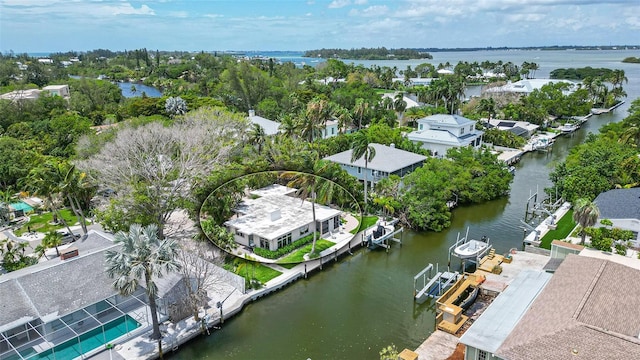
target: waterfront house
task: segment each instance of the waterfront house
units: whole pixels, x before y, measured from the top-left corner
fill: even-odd
[[[529,138],[538,130],[540,126],[535,124],[530,123],[525,121],[503,120],[497,119],[489,119],[484,122],[484,125],[488,128],[495,128],[502,131],[509,131],[515,135],[520,136],[524,138]]]
[[[422,118],[417,120],[418,126],[418,130],[412,132],[407,135],[408,139],[414,142],[421,144],[421,147],[431,152],[433,156],[444,157],[448,149],[457,147],[470,146],[477,148],[481,145],[483,132],[475,128],[476,121],[471,120],[459,115],[436,114]]]
[[[42,92],[45,92],[50,95],[55,96],[60,96],[66,99],[70,97],[69,85],[50,85],[42,88],[42,90],[38,89],[15,90],[4,94],[0,95],[0,99],[8,100],[12,101],[31,100],[35,100],[39,98]]]
[[[77,255],[63,259],[65,252],[60,249],[63,256],[0,276],[0,303],[2,307],[0,314],[0,358],[27,358],[34,355],[62,358],[75,358],[87,353],[121,336],[147,329],[151,323],[144,289],[140,287],[132,296],[123,297],[112,286],[112,281],[105,273],[105,250],[117,248],[110,235],[92,230],[80,244],[71,243],[72,247],[81,248]],[[103,343],[86,341],[94,337]],[[120,331],[114,331],[113,327],[119,327]]]
[[[367,180],[371,182],[376,182],[391,175],[397,175],[401,177],[409,173],[422,166],[427,157],[422,155],[395,148],[395,146],[387,146],[380,144],[374,143],[370,145],[375,149],[375,155],[373,159],[367,163],[367,169],[365,169],[365,164],[364,157],[351,161],[353,150],[350,149],[324,158],[324,159],[338,164],[351,175],[363,181],[365,178],[365,171]]]
[[[613,224],[613,226],[624,230],[629,230],[633,232],[634,236],[632,242],[634,247],[640,247],[640,188],[631,188],[629,189],[615,189],[604,192],[598,195],[594,201],[600,211],[600,217],[596,226],[600,226],[600,219],[609,219]]]
[[[509,82],[504,85],[483,90],[490,93],[511,93],[527,95],[536,90],[540,90],[545,85],[549,84],[566,83],[569,85],[569,89],[562,92],[567,95],[577,90],[578,86],[575,82],[568,80],[546,79],[526,79],[513,82]]]
[[[248,118],[251,123],[260,125],[264,131],[267,136],[279,134],[280,130],[280,123],[256,115],[254,110],[249,110],[249,114]]]
[[[297,189],[275,184],[264,188],[250,191],[249,196],[243,199],[241,203],[235,209],[236,214],[224,224],[230,233],[234,234],[235,241],[242,246],[253,247],[258,247],[274,251],[295,241],[311,233],[314,228],[313,219],[312,204],[308,201],[295,196]],[[315,204],[316,225],[315,229],[323,236],[339,230],[340,225],[341,211],[323,205]]]
[[[517,360],[540,359],[554,360],[569,359],[640,359],[640,319],[637,315],[637,310],[640,306],[640,283],[632,280],[640,277],[640,260],[614,255],[603,255],[598,251],[592,257],[583,255],[586,249],[580,255],[568,254],[553,275],[540,271],[526,270],[516,277],[505,291],[496,298],[459,340],[466,347],[465,360],[487,360],[494,359]]]

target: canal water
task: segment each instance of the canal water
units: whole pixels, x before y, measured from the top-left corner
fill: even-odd
[[[435,310],[430,302],[417,306],[413,300],[413,276],[430,263],[446,266],[448,249],[455,241],[457,234],[470,229],[470,237],[488,236],[499,254],[522,246],[523,232],[519,222],[524,216],[526,202],[531,193],[551,186],[548,176],[554,165],[563,160],[572,148],[583,141],[589,132],[597,132],[601,125],[625,118],[630,101],[640,96],[640,65],[631,71],[624,68],[630,83],[625,87],[630,99],[613,113],[593,117],[571,137],[559,137],[550,153],[526,153],[517,167],[509,196],[483,204],[457,208],[453,212],[452,227],[440,233],[408,231],[404,233],[402,247],[395,245],[389,253],[362,249],[326,267],[306,280],[299,281],[285,289],[249,305],[237,316],[225,322],[222,328],[181,347],[171,358],[180,359],[376,359],[382,346],[394,344],[400,349],[407,348],[414,349],[434,331]],[[585,59],[581,62],[562,65],[554,63],[554,67],[600,66]],[[508,52],[504,52],[502,60],[522,64],[508,58]],[[478,55],[477,60],[482,61],[484,57]]]

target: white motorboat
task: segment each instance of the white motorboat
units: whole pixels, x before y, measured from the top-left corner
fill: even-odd
[[[455,255],[461,259],[474,258],[476,257],[486,249],[488,245],[488,239],[485,237],[483,237],[482,240],[478,240],[472,239],[455,248],[454,251]]]
[[[568,134],[572,133],[578,129],[579,129],[579,126],[575,124],[570,123],[566,123],[560,127],[559,130],[564,134]]]

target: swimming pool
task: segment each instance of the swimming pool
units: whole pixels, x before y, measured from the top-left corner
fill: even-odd
[[[22,358],[32,360],[70,360],[80,356],[108,343],[113,340],[118,338],[139,327],[142,325],[129,316],[125,315],[104,325],[104,336],[102,327],[95,328],[86,333],[82,334],[77,338],[74,338],[43,352],[39,353],[32,349],[21,352]],[[14,360],[22,359],[15,355],[7,359]]]

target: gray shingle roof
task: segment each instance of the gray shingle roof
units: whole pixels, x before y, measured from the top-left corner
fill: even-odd
[[[640,278],[640,270],[605,260],[586,257],[570,254],[558,268],[555,274],[499,349],[496,354],[505,359],[566,359],[574,355],[570,352],[576,348],[578,358],[587,359],[640,358],[640,318],[637,314],[637,310],[640,306],[640,282],[633,280]],[[626,354],[620,358],[614,354]]]
[[[391,173],[404,168],[421,162],[426,160],[426,156],[421,155],[380,144],[375,143],[370,145],[375,149],[375,157],[366,165],[369,169]],[[348,165],[353,165],[364,169],[365,163],[363,156],[352,163],[351,158],[353,150],[349,150],[323,158],[339,164]]]
[[[594,201],[600,210],[600,217],[608,219],[640,219],[640,188],[631,188],[629,189],[615,189],[599,194]]]
[[[439,114],[435,114],[416,120],[419,122],[436,123],[456,125],[464,125],[475,122],[474,121],[459,115]]]
[[[103,251],[97,251],[62,261],[58,259],[52,260],[11,273],[0,276],[0,329],[8,328],[38,318],[55,318],[67,314],[117,293],[111,286],[113,280],[109,279],[105,273],[105,259]],[[96,232],[91,231],[86,241],[91,242],[103,242],[103,250],[108,246],[114,246],[109,239]]]

